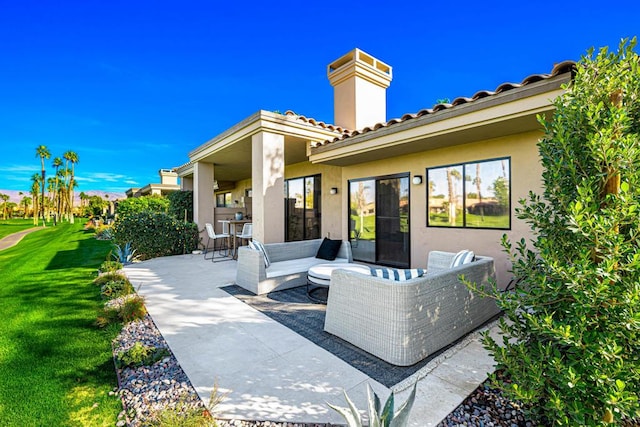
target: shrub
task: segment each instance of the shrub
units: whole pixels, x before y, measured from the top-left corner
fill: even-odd
[[[175,191],[169,194],[167,197],[169,201],[168,213],[176,218],[176,219],[188,222],[193,222],[193,192],[189,190],[184,191]]]
[[[483,341],[511,382],[498,381],[509,396],[524,403],[532,416],[544,423],[558,425],[599,425],[639,417],[640,411],[640,220],[640,58],[634,51],[635,37],[631,42],[623,41],[617,54],[603,49],[593,58],[593,49],[579,62],[573,82],[555,102],[555,112],[549,121],[541,119],[547,134],[538,144],[543,167],[544,196],[532,194],[516,214],[530,225],[536,237],[531,249],[523,239],[514,246],[505,236],[503,245],[512,258],[513,272],[522,281],[514,292],[494,293],[508,321],[501,321],[500,328],[504,336],[500,344],[486,334]]]
[[[105,283],[101,286],[101,294],[103,298],[109,298],[107,299],[115,298],[134,293],[134,288],[128,280],[118,280],[116,281],[109,281]]]
[[[186,393],[180,397],[178,401],[175,405],[171,404],[151,414],[151,417],[146,422],[149,426],[156,427],[215,427],[218,425],[211,414],[215,411],[217,406],[226,398],[227,394],[221,394],[216,381],[211,392],[208,406],[210,410],[203,407],[202,403],[199,399],[195,400]]]
[[[95,227],[95,235],[96,239],[103,240],[110,240],[114,237],[113,236],[112,226],[108,225],[100,224]]]
[[[123,267],[122,263],[118,261],[106,260],[101,265],[99,269],[100,271],[104,273],[109,272],[115,272],[118,270],[122,269]]]
[[[138,256],[142,260],[161,256],[174,255],[188,253],[197,248],[199,239],[197,225],[193,223],[186,223],[164,213],[142,212],[117,219],[114,227],[114,238],[115,242],[122,245],[128,242],[136,249]]]
[[[144,345],[140,342],[137,342],[127,350],[119,352],[116,356],[118,367],[126,367],[149,366],[169,355],[168,349],[162,347],[158,348]]]
[[[102,274],[95,279],[94,279],[93,283],[98,286],[101,286],[108,282],[115,281],[128,281],[127,276],[122,273],[115,271]]]
[[[151,195],[147,196],[129,198],[119,201],[116,209],[116,213],[119,217],[123,217],[134,214],[145,212],[166,213],[169,206],[169,201],[166,197],[159,195]]]
[[[135,294],[130,294],[110,300],[104,306],[97,317],[96,324],[100,327],[106,327],[111,324],[118,322],[129,323],[129,322],[143,318],[147,313],[144,303],[143,297]]]

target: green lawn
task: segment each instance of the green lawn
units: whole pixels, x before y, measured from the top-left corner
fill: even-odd
[[[107,395],[117,384],[112,360],[110,342],[117,332],[114,328],[104,332],[94,325],[97,311],[101,305],[98,288],[91,283],[95,270],[106,257],[110,248],[110,242],[94,240],[92,233],[83,230],[83,221],[72,225],[64,223],[29,234],[15,247],[0,251],[0,311],[2,318],[0,325],[0,425],[19,426],[114,426],[121,407],[119,398]]]
[[[17,232],[34,227],[33,219],[10,219],[8,220],[0,220],[0,239],[10,234]]]
[[[509,215],[493,216],[485,215],[484,217],[473,214],[466,214],[467,227],[472,228],[492,228],[505,229],[509,228]],[[435,214],[431,213],[429,217],[429,226],[438,226],[449,227],[449,219],[447,214]],[[463,227],[463,215],[460,213],[456,218],[455,227]]]

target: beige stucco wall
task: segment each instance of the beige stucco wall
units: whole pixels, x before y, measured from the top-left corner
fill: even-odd
[[[501,236],[506,233],[513,241],[524,237],[528,239],[531,235],[527,225],[515,217],[515,210],[520,199],[525,198],[530,190],[539,191],[541,187],[541,168],[536,144],[541,135],[538,131],[529,133],[482,141],[454,147],[429,151],[346,167],[342,169],[341,216],[346,219],[348,202],[347,181],[353,179],[380,176],[409,172],[411,176],[423,175],[423,183],[419,185],[410,184],[411,263],[413,267],[426,267],[428,252],[432,250],[440,250],[456,252],[462,249],[470,249],[480,255],[487,255],[495,258],[499,284],[506,285],[511,277],[508,271],[510,267],[508,260],[500,245]],[[488,159],[511,156],[511,181],[512,227],[510,231],[498,230],[426,227],[426,195],[427,189],[426,168]],[[347,222],[342,221],[342,236],[347,236]],[[332,211],[323,210],[325,215],[330,215]]]

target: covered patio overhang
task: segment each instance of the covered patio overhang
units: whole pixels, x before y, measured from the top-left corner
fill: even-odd
[[[284,115],[261,110],[193,150],[189,154],[190,162],[175,169],[183,183],[183,188],[194,190],[194,219],[202,230],[206,222],[213,222],[215,205],[214,193],[216,190],[233,189],[239,181],[250,180],[252,188],[253,235],[262,241],[282,241],[284,233],[283,225],[266,227],[266,217],[279,218],[284,217],[284,204],[282,200],[284,192],[284,166],[308,161],[310,144],[336,137],[339,133],[335,130],[310,123],[294,115]]]

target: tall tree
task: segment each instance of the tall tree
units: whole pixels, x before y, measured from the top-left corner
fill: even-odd
[[[79,157],[75,152],[71,151],[66,151],[63,156],[67,161],[71,163],[71,171],[70,178],[68,186],[68,196],[67,194],[69,205],[69,219],[70,223],[74,223],[73,207],[74,201],[74,194],[73,190],[75,186],[75,164],[79,162]]]
[[[41,175],[37,174],[32,175],[31,179],[32,183],[31,192],[33,199],[33,207],[34,205],[33,214],[33,218],[34,226],[38,224],[37,212],[39,212],[39,201],[38,203],[40,189],[40,185]]]
[[[23,218],[25,218],[26,220],[28,213],[28,207],[31,203],[32,199],[30,197],[26,196],[22,197],[22,198],[20,202],[24,207],[24,213]]]
[[[36,148],[36,157],[39,157],[41,160],[41,176],[42,180],[41,191],[42,192],[41,196],[42,200],[41,199],[40,207],[41,217],[43,222],[43,226],[45,226],[44,205],[45,179],[45,167],[44,160],[50,158],[50,153],[47,147],[43,145],[41,145]]]
[[[9,195],[2,193],[0,193],[0,200],[4,201],[3,202],[3,219],[6,220],[7,218],[7,203],[9,199]]]
[[[61,203],[61,195],[59,183],[59,169],[63,164],[61,157],[54,157],[52,164],[55,170],[55,176],[56,184],[55,182],[56,193],[54,203],[55,204],[56,216],[60,219]]]

